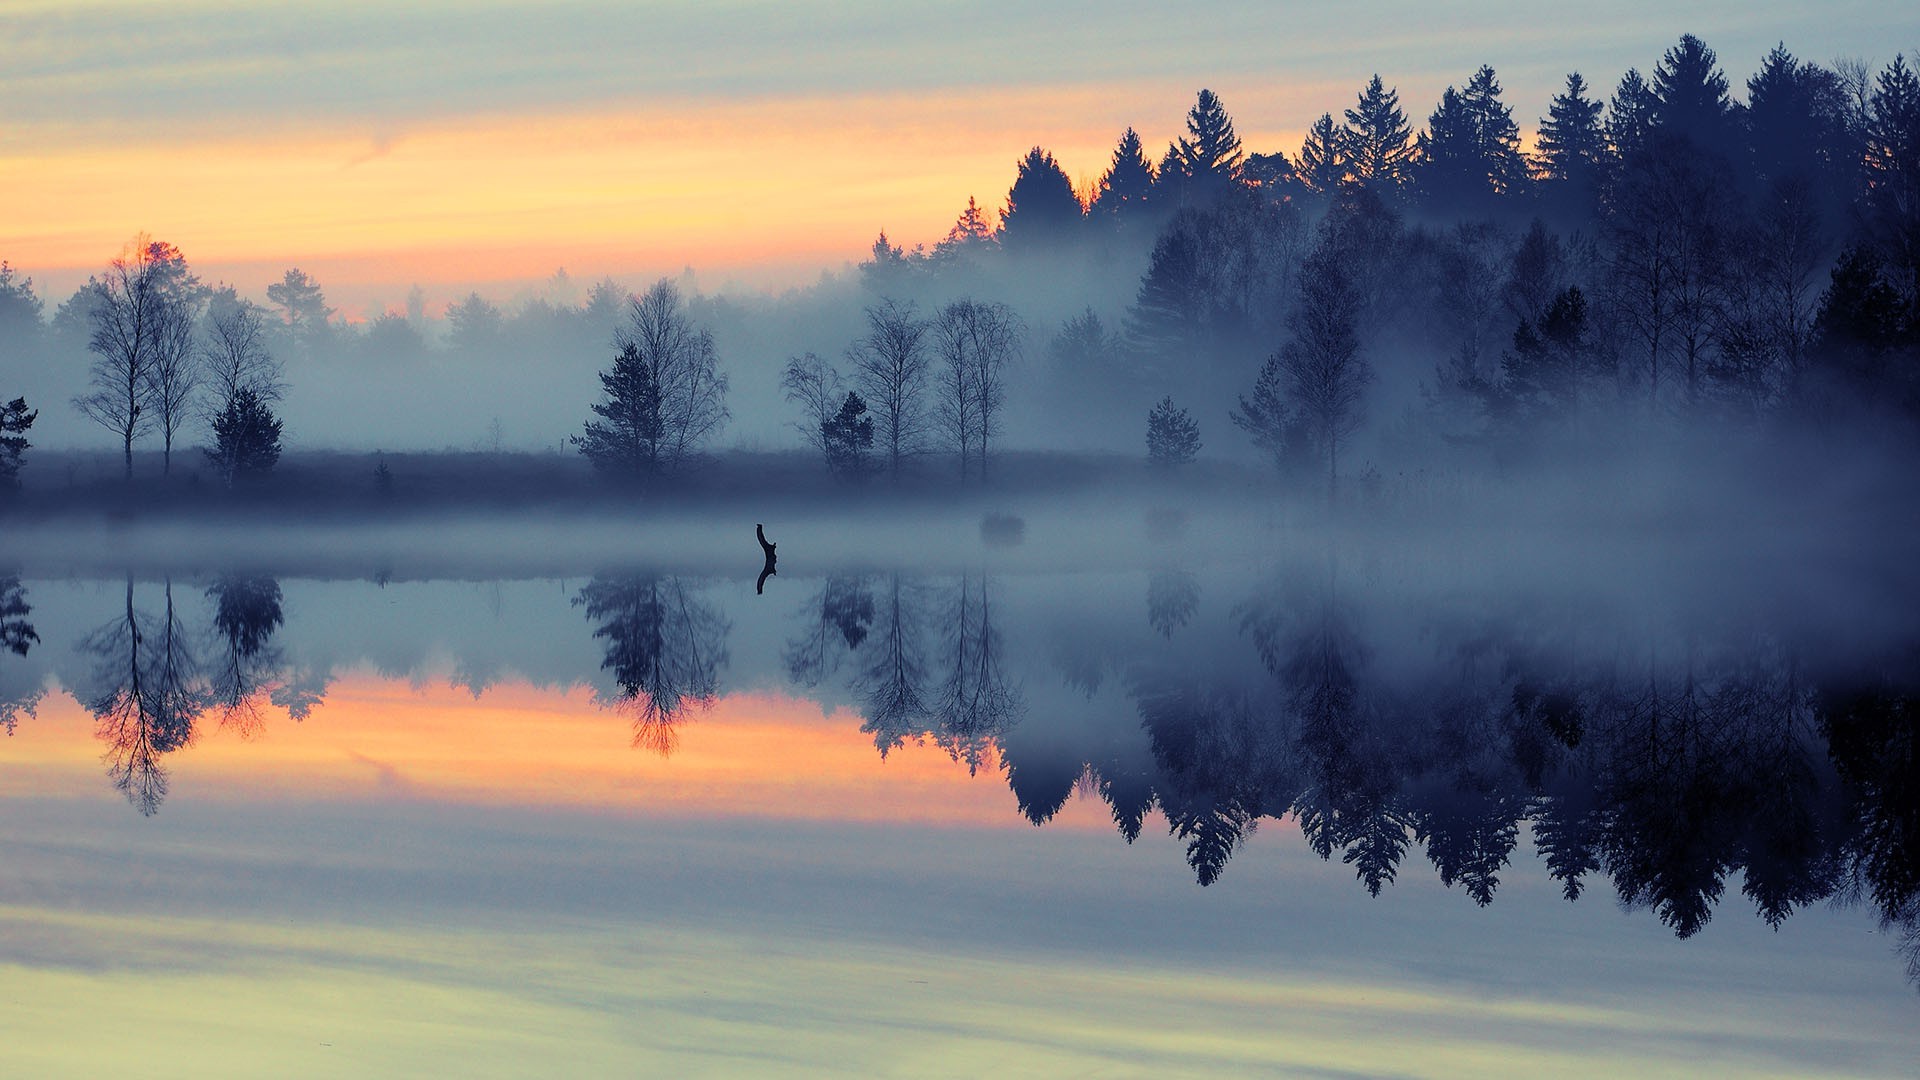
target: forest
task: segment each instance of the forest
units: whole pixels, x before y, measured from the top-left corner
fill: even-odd
[[[1244,147],[1225,102],[1204,88],[1163,153],[1129,127],[1099,177],[1076,183],[1041,144],[1024,155],[998,208],[970,196],[945,237],[908,248],[881,231],[865,261],[778,296],[703,294],[686,274],[632,290],[609,279],[584,288],[564,273],[511,304],[470,293],[431,318],[423,289],[373,318],[348,322],[328,305],[323,285],[296,267],[263,288],[203,280],[174,243],[140,233],[69,298],[41,297],[25,268],[0,267],[0,479],[18,510],[73,490],[246,500],[289,485],[282,454],[330,453],[297,481],[391,497],[396,479],[384,452],[462,451],[461,467],[504,478],[509,456],[547,461],[536,489],[701,490],[779,458],[819,489],[1000,483],[1009,452],[1099,453],[1164,478],[1207,458],[1310,496],[1447,472],[1499,476],[1656,444],[1685,459],[1699,446],[1864,448],[1875,460],[1904,461],[1920,420],[1920,78],[1905,60],[1807,62],[1778,45],[1737,90],[1711,47],[1686,34],[1644,74],[1629,69],[1609,94],[1571,72],[1527,139],[1492,66],[1469,73],[1420,119],[1379,74],[1310,124],[1297,150]],[[731,451],[760,465],[714,468]]]

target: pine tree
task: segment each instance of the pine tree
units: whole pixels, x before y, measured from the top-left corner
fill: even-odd
[[[1168,395],[1149,412],[1146,440],[1149,460],[1156,465],[1167,467],[1190,463],[1196,457],[1201,445],[1197,424],[1185,409],[1176,408]]]
[[[212,423],[216,444],[207,454],[229,486],[270,473],[280,456],[282,423],[250,388],[243,387],[236,391],[226,408]]]
[[[1413,153],[1411,129],[1399,105],[1397,91],[1385,88],[1382,79],[1376,74],[1359,94],[1356,106],[1345,111],[1346,139],[1349,171],[1354,178],[1387,194],[1398,192],[1404,187]]]
[[[1071,181],[1050,152],[1036,145],[1018,164],[1016,179],[1008,193],[1006,207],[1001,215],[1000,240],[1011,251],[1036,249],[1058,244],[1071,237],[1084,216],[1084,209],[1073,189]]]
[[[1148,208],[1156,181],[1152,164],[1145,158],[1140,138],[1131,126],[1121,136],[1108,169],[1100,179],[1091,213],[1113,220],[1124,220]]]
[[[1605,164],[1606,141],[1601,122],[1604,103],[1587,97],[1588,86],[1577,71],[1567,76],[1566,90],[1551,100],[1548,117],[1541,120],[1536,147],[1546,181],[1589,186],[1596,182]]]
[[[1654,118],[1658,103],[1651,88],[1637,70],[1630,68],[1622,78],[1607,108],[1606,135],[1616,161],[1623,160],[1636,154],[1647,146],[1654,126]]]
[[[874,424],[863,399],[855,392],[849,392],[838,412],[821,423],[821,444],[829,469],[834,475],[848,479],[862,479],[871,471],[870,453],[874,440]]]
[[[1505,196],[1517,195],[1524,190],[1529,179],[1529,170],[1521,150],[1518,126],[1512,119],[1511,108],[1500,100],[1502,90],[1492,66],[1482,65],[1469,81],[1463,95],[1473,126],[1477,154],[1485,180],[1494,194]]]
[[[1298,158],[1297,173],[1303,185],[1316,194],[1328,194],[1336,189],[1347,174],[1347,161],[1345,131],[1335,125],[1329,112],[1321,116],[1309,129]]]
[[[936,255],[952,255],[982,250],[994,245],[994,230],[989,221],[988,212],[981,209],[973,196],[969,196],[967,206],[959,215],[946,236],[935,248]]]
[[[1728,81],[1718,67],[1716,54],[1694,35],[1686,34],[1665,55],[1653,74],[1652,88],[1657,104],[1654,123],[1665,133],[1692,139],[1701,149],[1729,154],[1735,149],[1734,108],[1728,93]]]
[[[1180,172],[1188,184],[1187,196],[1195,203],[1211,203],[1242,182],[1243,153],[1241,144],[1229,116],[1218,98],[1211,90],[1201,89],[1186,121],[1189,137],[1180,138],[1176,143]]]
[[[28,411],[24,397],[18,397],[0,407],[0,493],[19,487],[18,476],[25,452],[32,444],[23,436],[37,418],[37,411]]]

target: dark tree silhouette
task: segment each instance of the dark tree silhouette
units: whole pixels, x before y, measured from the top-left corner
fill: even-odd
[[[1084,210],[1069,178],[1050,152],[1036,146],[1018,163],[1016,180],[1009,190],[1005,209],[1001,212],[1000,241],[1009,252],[1026,252],[1054,247],[1075,236],[1084,216]]]
[[[854,655],[867,639],[875,618],[875,604],[871,588],[865,579],[848,575],[835,575],[827,578],[817,593],[802,609],[806,629],[798,636],[788,640],[783,656],[789,678],[799,686],[814,688],[836,670],[844,657]]]
[[[326,305],[321,286],[309,275],[297,268],[287,270],[281,281],[268,285],[266,292],[269,301],[280,307],[284,322],[295,341],[309,349],[323,343],[328,332],[333,309]]]
[[[22,396],[0,406],[0,494],[19,487],[19,476],[25,453],[32,445],[24,435],[32,426],[38,415],[37,410],[29,410]]]
[[[1149,460],[1154,464],[1165,467],[1187,464],[1194,460],[1201,446],[1198,426],[1187,410],[1175,407],[1170,396],[1164,398],[1149,412],[1146,439]]]
[[[1613,159],[1617,161],[1638,154],[1646,148],[1654,127],[1658,101],[1653,90],[1636,69],[1629,69],[1622,78],[1608,104],[1605,128]]]
[[[924,341],[929,326],[915,315],[913,306],[888,299],[866,310],[867,332],[848,349],[848,358],[854,369],[854,378],[875,418],[877,439],[891,479],[898,483],[903,463],[920,451],[926,432],[925,384],[929,358]]]
[[[601,473],[627,481],[649,482],[686,465],[728,418],[725,397],[729,383],[719,371],[711,333],[692,322],[674,285],[662,278],[642,295],[630,298],[626,323],[616,331],[617,354],[613,367],[600,374],[604,400],[590,407],[603,420],[586,422],[582,435],[572,437],[572,443]]]
[[[1178,570],[1162,570],[1149,575],[1147,594],[1148,621],[1152,628],[1163,637],[1171,639],[1174,633],[1189,623],[1198,609],[1200,594],[1199,584],[1192,574]]]
[[[690,713],[705,712],[718,698],[718,669],[727,662],[726,641],[731,625],[699,597],[696,590],[681,578],[655,575],[599,576],[582,588],[572,605],[584,608],[589,620],[600,623],[593,636],[606,641],[606,655],[600,668],[613,672],[619,692],[612,705],[630,714],[634,730],[634,744],[668,756],[677,743],[677,725]]]
[[[22,657],[27,655],[31,647],[40,641],[32,623],[26,620],[33,609],[26,599],[26,591],[17,575],[0,576],[0,648]]]
[[[221,727],[235,729],[244,737],[249,737],[262,729],[261,703],[276,687],[284,661],[279,649],[271,645],[275,632],[284,622],[281,590],[275,578],[255,575],[228,574],[220,577],[208,590],[208,596],[215,601],[214,636],[218,653],[210,667],[210,695],[212,703],[221,710]]]
[[[871,735],[883,758],[893,749],[924,733],[931,711],[927,702],[924,598],[912,583],[903,581],[899,573],[891,574],[876,601],[876,618],[863,651],[864,662],[853,683],[861,699],[864,719],[861,731]]]
[[[90,374],[90,392],[73,400],[80,413],[114,433],[122,442],[125,481],[132,481],[132,442],[151,428],[160,413],[172,411],[173,405],[155,406],[156,364],[165,355],[170,366],[184,320],[190,331],[191,319],[180,310],[191,301],[197,284],[176,247],[140,234],[84,289],[84,311],[91,329],[87,347],[96,355]]]
[[[1492,67],[1483,66],[1471,77],[1464,92],[1448,87],[1427,128],[1418,138],[1413,175],[1424,197],[1443,210],[1466,213],[1483,213],[1493,207],[1498,199],[1515,197],[1525,189],[1530,179],[1528,165],[1520,150],[1518,128],[1511,117],[1511,109],[1499,100],[1501,89]]]
[[[1411,129],[1400,107],[1396,90],[1386,88],[1377,73],[1359,94],[1355,106],[1346,110],[1343,140],[1348,175],[1387,197],[1395,195],[1406,186],[1415,151]]]
[[[958,452],[960,478],[964,480],[973,461],[982,480],[986,479],[990,438],[999,432],[1005,391],[1005,369],[1018,356],[1023,329],[1017,316],[1006,305],[963,299],[948,304],[937,313],[931,324],[932,348],[936,358],[934,381],[935,404],[934,420],[946,443]]]
[[[1348,175],[1348,146],[1345,129],[1336,125],[1330,113],[1324,113],[1309,128],[1297,161],[1297,174],[1302,184],[1311,192],[1324,195],[1334,192]]]
[[[170,582],[165,587],[165,615],[157,622],[135,609],[133,580],[127,579],[124,615],[91,632],[78,647],[95,658],[92,686],[80,699],[96,719],[96,735],[108,746],[105,760],[113,783],[145,817],[155,814],[167,794],[168,780],[162,757],[192,741],[195,721],[209,704],[205,682],[189,645],[188,634],[174,608]]]
[[[1119,140],[1108,169],[1100,178],[1090,213],[1118,225],[1135,220],[1151,208],[1156,177],[1152,165],[1145,156],[1140,138],[1132,127],[1128,127]]]
[[[1371,368],[1361,354],[1358,333],[1359,301],[1341,264],[1323,251],[1310,259],[1302,274],[1299,300],[1288,321],[1292,336],[1275,359],[1282,393],[1294,417],[1326,460],[1329,500],[1335,496],[1340,445],[1360,426],[1365,388],[1372,378]]]
[[[213,422],[214,446],[206,453],[229,486],[259,479],[272,470],[280,457],[282,423],[249,387],[241,387],[236,391],[223,412]]]
[[[1198,92],[1196,104],[1189,110],[1186,120],[1187,135],[1178,139],[1174,146],[1178,170],[1174,177],[1160,176],[1160,184],[1177,184],[1181,203],[1189,205],[1210,205],[1243,182],[1244,153],[1230,117],[1219,99],[1211,90],[1203,89]]]
[[[828,467],[833,474],[844,479],[857,480],[865,478],[872,471],[871,452],[874,441],[874,424],[865,403],[856,392],[848,392],[838,412],[821,423],[821,445]]]
[[[1605,103],[1588,97],[1589,87],[1578,71],[1568,74],[1565,90],[1551,99],[1548,116],[1540,121],[1536,147],[1547,197],[1559,204],[1568,215],[1579,219],[1592,211],[1609,161],[1606,135],[1601,120]]]

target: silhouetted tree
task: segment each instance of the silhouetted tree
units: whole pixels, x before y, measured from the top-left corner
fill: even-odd
[[[848,575],[834,575],[827,578],[818,592],[801,611],[807,620],[803,634],[788,640],[783,656],[789,678],[798,685],[809,688],[816,687],[835,670],[843,657],[855,654],[866,640],[874,623],[876,611],[872,591],[866,579]]]
[[[867,332],[848,349],[848,358],[854,368],[854,378],[875,415],[877,440],[888,467],[889,477],[897,483],[904,462],[919,452],[926,432],[925,383],[929,359],[924,340],[929,326],[915,315],[913,305],[888,299],[866,309]]]
[[[1655,124],[1655,112],[1659,104],[1653,90],[1636,69],[1629,69],[1622,78],[1608,104],[1605,128],[1613,159],[1618,162],[1641,152],[1646,148]]]
[[[449,305],[446,314],[448,326],[448,347],[457,354],[482,354],[497,348],[502,338],[505,318],[499,308],[475,292],[470,292],[466,298]]]
[[[240,389],[250,389],[258,400],[270,406],[280,401],[285,388],[283,368],[267,347],[264,313],[256,304],[239,297],[230,286],[214,292],[209,302],[200,352],[202,368],[209,392],[208,422],[227,410]]]
[[[280,439],[282,423],[249,387],[240,387],[225,410],[213,422],[214,446],[206,453],[229,486],[262,477],[273,469],[281,453]]]
[[[24,435],[32,426],[38,415],[37,410],[28,410],[24,397],[18,397],[0,407],[0,494],[19,488],[19,476],[25,453],[32,445]]]
[[[935,246],[933,254],[936,259],[973,258],[991,250],[998,245],[995,230],[990,220],[991,211],[984,210],[977,205],[974,197],[970,195],[965,209],[961,212],[945,237]]]
[[[1656,104],[1653,123],[1669,138],[1691,140],[1700,151],[1731,157],[1739,144],[1735,106],[1728,95],[1728,81],[1718,67],[1716,54],[1694,35],[1686,33],[1675,46],[1668,49],[1653,74],[1652,89]]]
[[[931,713],[927,701],[923,602],[917,590],[897,573],[891,575],[881,595],[876,600],[876,619],[864,650],[865,662],[855,679],[855,690],[860,694],[865,718],[861,731],[872,735],[882,757],[923,730]]]
[[[836,416],[844,400],[842,381],[838,372],[827,360],[809,351],[801,356],[790,357],[783,371],[781,386],[787,401],[800,407],[802,418],[792,424],[815,450],[825,451],[824,434],[827,423]]]
[[[1578,71],[1568,74],[1565,90],[1551,99],[1548,116],[1540,121],[1536,147],[1542,174],[1543,187],[1549,200],[1579,219],[1592,212],[1608,167],[1608,148],[1606,134],[1601,121],[1605,103],[1587,96],[1589,88]]]
[[[261,701],[269,693],[283,660],[278,649],[271,646],[271,638],[284,621],[281,589],[274,578],[263,576],[224,574],[208,590],[208,596],[215,601],[214,634],[220,653],[210,672],[210,692],[213,703],[222,710],[221,727],[234,729],[249,737],[262,728]]]
[[[635,744],[667,756],[676,745],[678,724],[689,710],[706,711],[718,697],[718,669],[727,662],[726,639],[731,627],[721,615],[699,598],[695,589],[680,578],[655,575],[597,576],[573,599],[573,606],[584,608],[588,619],[600,624],[593,635],[606,641],[606,655],[601,668],[613,672],[620,693],[615,706],[632,711]]]
[[[38,345],[44,330],[42,319],[44,303],[34,290],[32,278],[20,276],[16,268],[4,260],[0,260],[0,351],[0,356],[23,359],[32,353]]]
[[[1009,190],[1005,209],[1001,212],[1000,241],[1010,252],[1022,252],[1056,246],[1075,235],[1084,215],[1084,210],[1069,178],[1050,152],[1036,146],[1018,163],[1016,180]]]
[[[107,744],[107,770],[116,787],[145,817],[154,814],[167,793],[167,776],[161,757],[190,743],[195,721],[207,706],[207,692],[196,660],[189,649],[187,633],[174,609],[170,583],[165,587],[165,615],[157,622],[135,610],[133,581],[127,579],[124,615],[91,632],[79,645],[81,651],[94,657],[93,686],[78,696],[96,719],[96,735]]]
[[[874,425],[864,401],[854,392],[848,392],[839,411],[821,424],[821,446],[829,468],[836,476],[855,480],[865,477],[871,470],[871,450],[874,440]]]
[[[1146,437],[1149,460],[1156,465],[1168,467],[1190,463],[1196,457],[1201,445],[1198,426],[1187,410],[1175,407],[1170,396],[1164,398],[1149,412]]]
[[[85,310],[91,329],[88,348],[96,355],[90,374],[90,392],[73,400],[78,411],[118,436],[123,444],[124,479],[132,481],[132,442],[154,423],[154,368],[163,347],[163,338],[170,339],[180,326],[177,305],[184,303],[193,280],[177,248],[142,234],[135,237],[101,275],[90,279],[85,291]]]
[[[1266,452],[1275,467],[1284,475],[1293,473],[1301,468],[1313,452],[1308,429],[1289,397],[1287,379],[1280,354],[1274,354],[1265,361],[1250,393],[1241,395],[1237,406],[1229,414],[1234,425],[1249,433],[1256,447]]]
[[[18,575],[0,575],[0,648],[22,657],[27,655],[32,645],[40,640],[32,624],[26,618],[33,610],[26,600],[26,591]]]
[[[1920,326],[1920,76],[1899,56],[1879,74],[1867,104],[1864,167],[1867,179],[1863,201],[1868,230],[1890,283],[1900,295],[1909,326]]]
[[[1183,202],[1188,205],[1210,205],[1242,182],[1243,150],[1230,118],[1217,96],[1211,90],[1201,89],[1186,119],[1187,136],[1178,139],[1175,145],[1178,168],[1177,181]],[[1165,184],[1170,179],[1163,175],[1159,180]]]
[[[1359,94],[1356,105],[1345,112],[1345,134],[1343,139],[1348,175],[1389,198],[1405,187],[1414,154],[1411,129],[1399,105],[1397,91],[1386,88],[1377,73]]]
[[[153,351],[146,371],[150,385],[149,402],[153,417],[162,439],[163,475],[170,475],[172,444],[176,435],[196,414],[194,403],[201,385],[202,370],[198,360],[195,335],[201,303],[195,294],[175,290],[169,301],[162,308],[152,340]]]
[[[1020,720],[1024,707],[1020,692],[1007,676],[1002,659],[1003,641],[993,619],[989,581],[962,576],[941,620],[946,667],[933,707],[935,742],[974,773],[1003,747],[1004,736]]]
[[[311,348],[322,342],[329,329],[329,322],[334,310],[326,305],[322,288],[311,276],[297,268],[287,270],[281,281],[269,285],[266,291],[269,301],[281,308],[283,320],[294,340],[303,346]]]
[[[1412,172],[1424,196],[1439,207],[1456,212],[1485,212],[1498,197],[1510,197],[1523,190],[1528,180],[1528,168],[1519,147],[1519,135],[1509,107],[1499,100],[1501,89],[1492,67],[1482,66],[1474,75],[1463,92],[1448,87],[1426,130],[1419,136]]]
[[[986,477],[990,437],[999,431],[1006,367],[1018,354],[1022,330],[1017,316],[1005,305],[964,299],[947,304],[934,317],[931,328],[933,351],[937,359],[934,419],[946,442],[958,450],[961,480],[967,478],[969,463],[976,459],[982,480]]]
[[[1310,126],[1298,158],[1297,173],[1301,182],[1308,190],[1317,194],[1331,194],[1348,175],[1346,130],[1335,124],[1330,113],[1325,113]]]
[[[685,465],[730,416],[724,403],[728,383],[719,371],[711,332],[693,323],[675,287],[663,277],[642,295],[630,298],[626,323],[616,331],[617,354],[613,367],[599,375],[605,400],[590,407],[606,422],[587,421],[583,433],[570,441],[601,472],[627,480],[648,482]]]
[[[1149,210],[1156,179],[1152,164],[1146,159],[1140,138],[1132,127],[1127,127],[1116,147],[1109,167],[1099,180],[1090,214],[1120,225],[1136,219]]]

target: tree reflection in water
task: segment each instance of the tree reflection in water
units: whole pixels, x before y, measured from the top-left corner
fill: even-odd
[[[108,746],[104,758],[113,785],[146,817],[155,813],[167,794],[168,778],[161,757],[192,742],[195,721],[211,701],[207,686],[174,603],[171,580],[164,582],[164,613],[157,618],[135,609],[133,577],[127,576],[123,614],[95,629],[82,640],[79,648],[94,659],[91,686],[77,695],[96,719],[96,736]]]
[[[632,719],[634,745],[668,756],[677,744],[677,726],[689,715],[707,711],[718,697],[718,669],[727,662],[726,641],[732,626],[684,578],[654,574],[596,575],[572,601],[574,606],[584,608],[588,619],[599,624],[593,636],[606,642],[602,670],[612,671],[620,691],[614,705]]]

